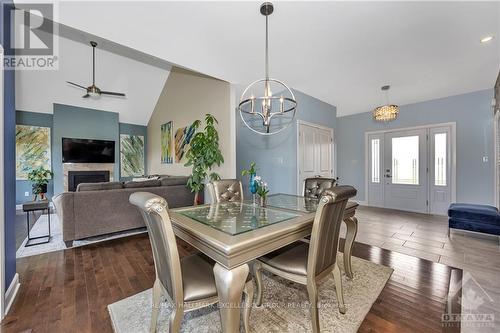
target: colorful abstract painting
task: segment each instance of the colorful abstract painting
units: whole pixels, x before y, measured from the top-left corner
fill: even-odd
[[[21,180],[26,180],[28,174],[31,170],[41,166],[51,171],[51,163],[50,128],[48,127],[17,125],[16,128],[16,179]]]
[[[175,137],[175,160],[177,164],[183,161],[185,154],[189,148],[189,144],[195,133],[196,129],[193,123],[192,125],[180,128],[176,130]]]
[[[173,125],[172,121],[171,121],[161,125],[161,163],[172,164],[173,162],[173,151],[172,143]]]
[[[120,173],[121,177],[136,177],[144,175],[144,160],[145,151],[144,142],[144,136],[121,134],[120,137]]]

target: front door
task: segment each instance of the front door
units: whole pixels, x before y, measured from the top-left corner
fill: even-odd
[[[417,129],[413,130],[386,133],[384,138],[385,146],[383,178],[384,188],[384,206],[387,208],[397,209],[416,212],[427,213],[427,189],[427,129]]]
[[[439,127],[419,128],[395,131],[371,133],[367,135],[367,185],[368,205],[382,207],[415,212],[445,215],[452,200],[452,148],[452,125]]]

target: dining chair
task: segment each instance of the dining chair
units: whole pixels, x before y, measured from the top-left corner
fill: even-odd
[[[284,248],[277,250],[259,258],[254,265],[253,270],[257,283],[257,305],[261,306],[263,297],[262,270],[268,271],[283,278],[301,284],[306,285],[310,303],[310,310],[313,332],[319,332],[318,293],[317,283],[328,274],[333,273],[335,287],[340,313],[345,315],[346,311],[343,296],[341,274],[336,261],[337,257],[340,228],[344,212],[348,199],[356,195],[356,189],[351,186],[336,186],[324,191],[316,212],[312,228],[310,243],[298,241]]]
[[[153,287],[152,310],[150,332],[156,332],[157,320],[162,296],[167,295],[172,300],[174,307],[169,320],[169,333],[179,332],[184,312],[202,308],[218,302],[218,298],[213,269],[215,262],[201,254],[194,254],[180,259],[174,233],[168,211],[168,206],[165,199],[149,192],[138,192],[131,194],[129,201],[138,208],[146,224],[152,249],[156,275]],[[249,332],[249,318],[252,305],[254,288],[252,278],[249,274],[243,291],[245,295],[245,304],[243,319],[245,331]]]
[[[207,184],[210,194],[211,192],[212,199],[214,203],[225,202],[229,202],[244,201],[243,190],[242,185],[240,180],[234,179],[222,179],[213,181]]]
[[[329,188],[333,187],[336,183],[336,179],[330,178],[315,177],[313,178],[306,178],[304,181],[304,187],[303,185],[304,190],[303,195],[307,198],[314,198],[319,199],[324,191]]]

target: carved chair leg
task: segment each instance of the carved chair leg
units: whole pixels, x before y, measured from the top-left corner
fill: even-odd
[[[253,305],[254,291],[254,287],[253,282],[251,279],[250,281],[246,283],[244,290],[243,289],[245,296],[245,302],[244,306],[245,306],[243,314],[243,320],[245,332],[248,333],[250,332],[249,317],[250,319],[251,310]]]
[[[318,292],[317,287],[315,281],[308,281],[307,287],[310,305],[310,314],[311,318],[312,330],[315,333],[319,333],[320,331],[319,320],[319,315],[317,303],[318,303]]]
[[[344,302],[342,285],[341,272],[336,262],[333,270],[333,274],[337,299],[339,307],[339,311],[342,315],[346,313],[346,307]]]
[[[253,266],[253,274],[255,278],[257,285],[257,296],[256,303],[257,307],[262,305],[263,295],[262,273],[262,266],[260,262],[256,261],[255,262]]]
[[[182,306],[176,306],[171,314],[169,321],[169,333],[179,333],[180,331],[183,316],[184,312]]]
[[[152,291],[152,309],[151,314],[150,333],[155,333],[156,331],[157,325],[157,321],[160,305],[162,293],[162,288],[158,279],[156,279],[153,286]]]

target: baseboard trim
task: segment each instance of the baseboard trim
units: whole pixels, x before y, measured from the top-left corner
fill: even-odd
[[[5,294],[5,311],[4,315],[6,315],[9,311],[18,293],[20,286],[19,278],[19,274],[17,272],[12,280],[12,281]]]

